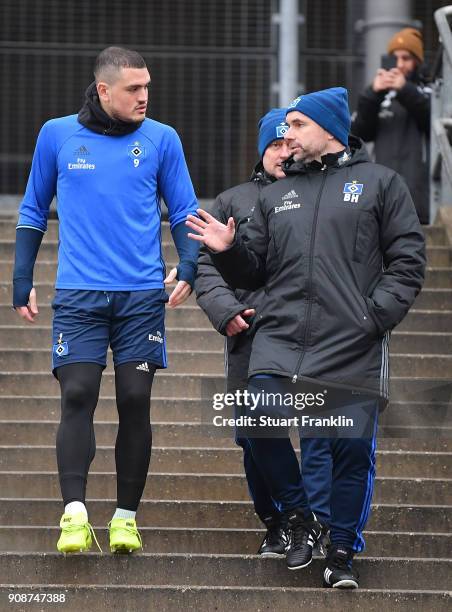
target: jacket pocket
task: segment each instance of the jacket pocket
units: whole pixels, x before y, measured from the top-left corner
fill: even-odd
[[[249,328],[243,332],[246,336],[250,337],[254,337],[256,330],[256,328],[258,324],[262,318],[262,314],[261,314],[256,311],[254,315],[250,317],[247,317],[246,320],[249,324]]]
[[[372,303],[371,298],[363,296],[363,321],[367,320],[368,324],[372,326],[375,338],[378,338],[382,336],[385,330],[381,330],[378,324],[375,316],[372,311]]]

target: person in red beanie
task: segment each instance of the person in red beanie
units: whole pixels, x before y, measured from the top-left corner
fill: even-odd
[[[431,89],[426,84],[421,74],[421,66],[424,60],[423,42],[421,33],[413,28],[405,28],[394,35],[388,43],[387,51],[395,57],[397,66],[389,70],[379,68],[372,83],[359,97],[356,112],[353,117],[351,131],[355,135],[367,142],[371,141],[375,143],[375,161],[387,166],[396,171],[405,179],[414,201],[420,222],[424,224],[429,224],[428,175],[428,160],[430,121],[430,105]]]

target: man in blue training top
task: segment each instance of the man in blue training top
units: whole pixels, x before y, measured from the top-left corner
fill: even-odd
[[[87,473],[95,453],[93,421],[108,345],[112,347],[115,370],[116,397],[119,421],[115,450],[117,478],[117,508],[109,525],[110,547],[113,552],[130,552],[142,547],[135,516],[145,484],[151,454],[150,395],[155,370],[166,367],[164,319],[165,304],[174,307],[184,302],[190,294],[194,281],[198,251],[187,237],[185,222],[187,214],[196,212],[197,203],[179,137],[172,128],[145,117],[147,107],[150,76],[143,58],[133,50],[110,46],[98,55],[94,69],[95,81],[87,89],[85,103],[78,114],[47,121],[40,131],[25,195],[20,207],[16,238],[13,304],[19,315],[31,323],[38,313],[36,294],[33,284],[33,268],[47,223],[50,202],[58,195],[59,247],[53,327],[53,371],[61,387],[61,418],[56,441],[59,478],[65,509],[61,521],[62,532],[56,547],[64,553],[89,550],[94,533],[89,523],[85,502]],[[161,195],[168,207],[170,227],[181,263],[166,276],[161,247]],[[176,280],[176,287],[168,298],[163,285]]]

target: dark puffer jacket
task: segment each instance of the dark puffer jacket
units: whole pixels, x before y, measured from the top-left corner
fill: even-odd
[[[215,329],[222,334],[226,336],[226,325],[233,317],[248,308],[259,308],[264,294],[264,288],[253,291],[240,289],[234,290],[225,281],[215,267],[206,248],[202,247],[199,254],[197,278],[195,284],[197,303],[207,315]],[[261,161],[255,168],[248,182],[229,189],[217,196],[210,213],[225,224],[230,216],[235,220],[238,233],[243,232],[252,214],[262,188],[275,181],[265,173]],[[228,381],[229,390],[245,387],[246,383],[253,334],[248,330],[226,339],[226,366]],[[247,319],[251,323],[253,319]]]
[[[405,179],[416,207],[420,221],[424,224],[429,224],[429,197],[428,157],[429,145],[431,88],[426,85],[414,74],[402,89],[398,91],[374,92],[370,86],[360,95],[352,124],[352,133],[366,141],[375,141],[375,161],[396,171]]]
[[[412,200],[404,182],[394,171],[370,162],[362,142],[352,137],[350,143],[352,153],[347,161],[330,165],[328,155],[323,166],[317,162],[307,165],[295,162],[287,167],[287,177],[263,189],[244,238],[239,235],[229,250],[210,255],[229,286],[255,288],[265,286],[265,296],[255,318],[255,332],[249,374],[270,373],[329,384],[369,392],[386,398],[388,394],[388,351],[389,331],[403,319],[423,284],[425,261],[425,241]]]

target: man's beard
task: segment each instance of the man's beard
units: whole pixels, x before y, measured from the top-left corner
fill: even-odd
[[[320,148],[313,151],[311,148],[308,152],[306,149],[300,148],[295,154],[294,152],[293,159],[296,161],[304,162],[305,163],[309,163],[321,157],[322,151]]]
[[[299,161],[301,162],[308,163],[312,161],[315,159],[315,155],[303,149],[301,149],[296,153],[295,153],[293,157],[295,161]]]

